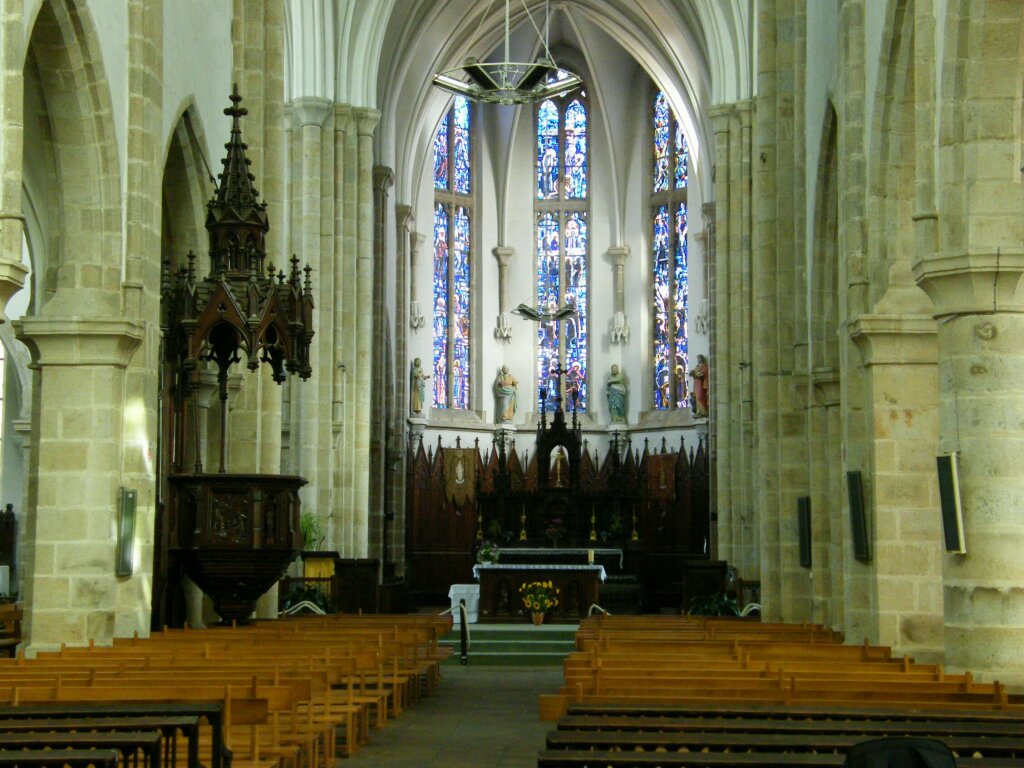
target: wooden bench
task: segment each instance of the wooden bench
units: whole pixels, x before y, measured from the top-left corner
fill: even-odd
[[[0,767],[5,768],[117,768],[119,753],[117,749],[84,749],[40,750],[0,750]]]
[[[23,606],[19,603],[2,603],[0,607],[0,656],[14,657],[17,649],[22,641],[22,623],[24,616]]]
[[[162,737],[160,731],[103,731],[81,732],[25,732],[17,733],[7,732],[0,728],[0,751],[31,750],[46,750],[111,749],[119,751],[122,765],[138,767],[142,756],[141,764],[151,768],[160,768]]]

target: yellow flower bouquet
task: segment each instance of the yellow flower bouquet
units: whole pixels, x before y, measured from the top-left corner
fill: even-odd
[[[550,581],[523,582],[519,590],[520,597],[526,609],[532,613],[543,613],[558,605],[560,590]]]

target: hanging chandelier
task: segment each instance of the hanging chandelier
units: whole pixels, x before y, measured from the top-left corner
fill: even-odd
[[[510,61],[510,0],[505,0],[504,60],[499,62],[482,62],[472,57],[466,58],[461,66],[437,73],[432,80],[435,86],[455,94],[462,95],[474,101],[507,105],[531,103],[562,95],[580,86],[583,82],[579,76],[557,65],[548,47],[549,7],[545,1],[545,31],[542,37],[537,25],[533,25],[544,47],[544,55],[530,63]],[[533,19],[526,5],[526,0],[520,0],[532,25]]]

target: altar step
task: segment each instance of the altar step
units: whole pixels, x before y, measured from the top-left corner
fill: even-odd
[[[547,666],[560,665],[569,652],[575,649],[575,636],[578,628],[577,624],[544,624],[540,626],[529,624],[469,624],[470,643],[469,665],[492,666]],[[445,663],[460,665],[460,635],[457,627],[442,639],[440,644],[454,648],[454,652]]]

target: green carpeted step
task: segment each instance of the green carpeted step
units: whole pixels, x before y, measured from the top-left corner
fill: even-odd
[[[544,625],[537,627],[528,624],[516,625],[492,625],[470,624],[470,638],[469,665],[546,666],[560,665],[567,654],[575,648],[576,625]],[[455,652],[446,663],[461,664],[459,654],[460,634],[457,628],[440,642],[453,648]]]

